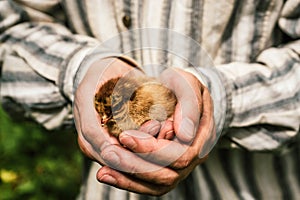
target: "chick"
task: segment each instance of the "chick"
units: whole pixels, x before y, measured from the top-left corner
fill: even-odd
[[[96,110],[100,116],[101,122],[101,126],[107,128],[108,132],[114,136],[118,137],[121,132],[125,130],[129,130],[138,129],[141,125],[150,120],[156,120],[160,122],[164,121],[170,117],[171,117],[174,112],[177,101],[176,97],[173,92],[158,81],[157,79],[149,77],[143,77],[133,78],[124,77],[112,79],[103,84],[101,88],[96,92],[94,101]]]

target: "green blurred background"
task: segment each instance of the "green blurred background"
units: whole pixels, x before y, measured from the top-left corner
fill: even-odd
[[[78,147],[74,131],[47,132],[33,123],[27,122],[13,122],[0,107],[0,200],[16,200],[20,199],[25,200],[39,200],[44,199],[48,200],[71,199],[75,199],[79,191],[81,181],[82,159],[82,155]]]

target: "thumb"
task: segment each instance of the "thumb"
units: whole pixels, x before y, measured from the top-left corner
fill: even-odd
[[[202,98],[203,86],[197,78],[193,75],[188,72],[178,69],[173,68],[169,68],[163,72],[160,77],[162,82],[175,93],[178,102],[175,109],[174,118],[174,127],[175,133],[178,139],[184,142],[191,143],[195,137],[202,111]]]

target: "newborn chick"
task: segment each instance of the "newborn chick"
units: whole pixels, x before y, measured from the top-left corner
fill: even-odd
[[[147,77],[131,78],[124,77],[122,78],[117,78],[107,81],[97,92],[94,99],[95,107],[101,119],[101,125],[107,129],[109,133],[117,137],[123,130],[129,130],[138,129],[141,125],[150,120],[164,121],[168,118],[171,117],[174,112],[176,103],[177,103],[176,97],[172,91],[163,85],[154,78]]]

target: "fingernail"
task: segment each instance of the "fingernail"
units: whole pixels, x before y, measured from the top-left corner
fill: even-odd
[[[109,175],[106,174],[99,178],[99,181],[112,185],[116,185],[117,181],[115,178]]]
[[[109,151],[103,154],[103,159],[110,164],[114,166],[118,166],[120,162],[120,158],[119,157],[116,153],[112,151]]]
[[[194,138],[195,134],[195,127],[193,121],[188,118],[184,118],[182,121],[180,128],[180,132],[184,135],[182,136],[186,136],[186,139],[190,140]]]
[[[120,135],[119,139],[122,144],[131,149],[135,148],[137,145],[133,138],[125,132],[124,132]]]
[[[161,126],[160,122],[153,120],[149,120],[151,121],[148,121],[142,125],[142,128],[141,126],[140,131],[146,132],[147,133],[153,136],[157,134],[159,131],[161,127]]]
[[[157,123],[153,125],[148,132],[149,134],[154,136],[155,135],[159,132],[160,128],[160,123]]]
[[[165,139],[169,139],[169,140],[173,138],[174,136],[174,132],[172,129],[170,132],[169,130],[166,134]]]

